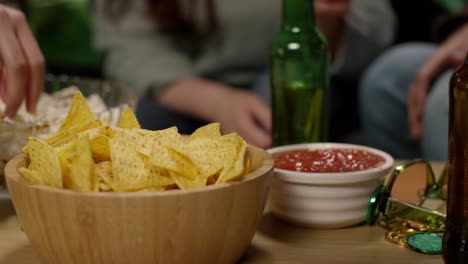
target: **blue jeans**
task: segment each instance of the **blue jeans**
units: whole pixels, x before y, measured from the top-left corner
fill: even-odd
[[[448,148],[448,113],[449,109],[448,94],[449,79],[453,69],[444,72],[435,79],[428,95],[423,116],[422,135],[419,141],[415,141],[410,137],[407,113],[407,99],[408,89],[417,71],[433,53],[436,47],[432,44],[418,43],[409,43],[397,46],[387,51],[371,64],[365,73],[360,85],[360,116],[367,145],[386,151],[396,158],[401,159],[423,158],[429,160],[447,160]]]

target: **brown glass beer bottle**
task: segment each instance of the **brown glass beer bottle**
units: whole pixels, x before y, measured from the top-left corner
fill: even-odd
[[[443,257],[446,264],[468,264],[468,54],[463,64],[458,67],[451,77],[449,91],[449,157],[447,210],[446,229],[443,242]]]

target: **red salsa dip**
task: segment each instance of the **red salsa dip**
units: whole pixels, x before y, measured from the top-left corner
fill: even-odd
[[[321,149],[309,149],[305,148],[294,150],[284,151],[272,154],[274,161],[274,166],[279,169],[303,172],[328,173],[341,172],[349,172],[365,170],[378,167],[386,161],[382,156],[365,150],[348,148],[350,149],[339,148]]]

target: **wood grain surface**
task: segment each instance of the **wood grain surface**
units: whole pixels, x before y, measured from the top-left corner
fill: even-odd
[[[326,230],[320,229],[309,229],[297,227],[283,221],[271,214],[267,201],[267,206],[258,226],[254,237],[246,252],[238,263],[269,264],[304,263],[336,263],[389,264],[400,263],[443,264],[441,255],[434,256],[421,254],[388,242],[384,237],[385,230],[377,226],[370,226],[360,225],[350,228]],[[0,202],[0,264],[39,264],[39,254],[34,252],[27,237],[20,229],[11,201],[3,198]],[[433,163],[436,173],[442,169],[443,163]]]

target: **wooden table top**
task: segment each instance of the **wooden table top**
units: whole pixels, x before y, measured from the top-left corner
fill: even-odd
[[[428,255],[417,253],[411,250],[386,241],[384,237],[385,230],[378,226],[371,226],[361,225],[349,228],[325,230],[319,229],[309,229],[294,226],[283,221],[276,217],[271,213],[268,205],[248,251],[239,263],[266,263],[270,264],[291,263],[353,263],[392,264],[396,263],[429,264],[443,264],[442,255]],[[11,201],[6,198],[0,198],[0,264],[34,264],[39,263],[38,258],[34,252],[25,234],[20,230]],[[442,168],[442,164],[436,163],[433,168],[437,174]]]

